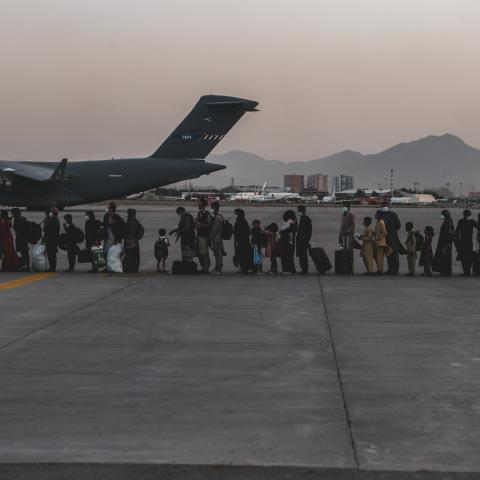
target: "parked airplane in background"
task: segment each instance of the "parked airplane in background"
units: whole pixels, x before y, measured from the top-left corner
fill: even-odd
[[[293,200],[301,200],[301,196],[297,193],[289,192],[270,192],[266,191],[267,181],[263,185],[261,191],[238,192],[230,197],[230,201],[243,201],[257,203],[263,203],[280,201]]]
[[[126,196],[125,199],[130,200],[137,200],[145,197],[145,192],[142,192],[138,193]]]
[[[49,162],[0,161],[0,205],[21,206],[31,209],[42,209],[55,206],[61,209],[67,206],[89,203],[127,196],[184,180],[196,178],[225,168],[225,166],[204,162],[205,158],[246,112],[256,111],[257,102],[235,97],[208,95],[202,97],[188,115],[156,151],[150,157],[79,162],[67,162],[66,158],[57,164]]]
[[[334,188],[332,196],[324,196],[321,201],[321,203],[329,204],[333,204],[336,203],[337,199],[336,196],[336,192],[335,188]]]

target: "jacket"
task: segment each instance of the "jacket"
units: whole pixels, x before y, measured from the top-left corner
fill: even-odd
[[[411,230],[408,234],[407,238],[405,243],[407,251],[407,254],[415,254],[416,256],[416,246],[417,242],[416,237],[416,232],[415,230]]]
[[[371,226],[366,226],[362,236],[362,241],[361,256],[373,256],[374,254],[374,232]]]
[[[375,243],[377,247],[386,247],[387,245],[387,240],[386,242],[387,235],[387,231],[384,220],[382,219],[381,219],[377,221],[375,228]]]
[[[302,244],[307,245],[309,244],[312,236],[312,223],[311,218],[304,214],[300,216],[300,219],[298,224],[297,235],[296,239],[298,244]]]
[[[222,233],[223,223],[224,221],[223,216],[218,213],[214,215],[211,226],[210,237],[213,243],[214,242],[218,242],[222,240]]]

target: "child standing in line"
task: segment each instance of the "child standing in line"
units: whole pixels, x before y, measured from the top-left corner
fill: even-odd
[[[278,237],[278,226],[276,223],[272,223],[265,228],[266,245],[265,250],[265,256],[266,258],[270,257],[271,267],[268,273],[272,275],[278,273],[277,257],[279,256]]]
[[[255,273],[259,274],[263,274],[263,260],[262,249],[264,245],[264,233],[262,230],[261,225],[259,220],[255,220],[252,222],[251,233],[251,242],[252,248],[253,264]]]
[[[426,226],[424,231],[425,237],[423,246],[421,251],[419,265],[424,267],[424,272],[421,276],[432,276],[433,256],[432,242],[434,235],[434,229],[430,226]]]
[[[170,244],[170,242],[166,235],[166,231],[163,227],[158,230],[159,237],[155,244],[154,249],[154,254],[157,261],[157,273],[167,273],[166,266],[166,261],[168,257],[168,251]]]

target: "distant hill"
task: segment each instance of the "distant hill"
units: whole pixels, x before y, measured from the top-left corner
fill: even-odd
[[[223,187],[229,184],[233,176],[236,185],[261,185],[265,180],[271,185],[283,186],[283,175],[288,173],[307,174],[323,173],[331,177],[340,174],[354,175],[356,187],[377,187],[379,183],[384,185],[384,178],[390,176],[390,167],[395,169],[395,187],[412,187],[414,182],[419,182],[422,188],[427,187],[444,186],[446,182],[451,182],[451,188],[458,191],[460,182],[464,183],[464,192],[471,190],[480,190],[480,150],[470,146],[457,136],[447,134],[439,136],[430,136],[414,141],[400,144],[379,153],[366,155],[349,149],[324,158],[302,162],[284,162],[273,160],[268,160],[253,154],[241,151],[233,151],[220,155],[210,155],[208,161],[225,165],[228,169],[200,179],[195,183],[202,186],[213,185],[217,187]]]

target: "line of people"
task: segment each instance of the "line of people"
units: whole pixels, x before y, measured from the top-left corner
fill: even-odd
[[[180,244],[182,261],[177,263],[187,266],[188,273],[197,271],[194,259],[198,258],[201,274],[222,275],[225,253],[224,242],[233,239],[234,252],[233,263],[241,273],[272,274],[282,273],[289,275],[297,273],[295,255],[298,259],[299,274],[307,274],[309,270],[309,255],[314,259],[311,248],[312,222],[304,205],[284,212],[281,224],[271,223],[263,227],[257,218],[249,225],[241,208],[234,209],[235,221],[233,225],[221,215],[219,202],[212,202],[210,211],[206,200],[200,198],[195,219],[183,206],[176,209],[179,219],[177,227],[168,233],[165,228],[161,228],[154,249],[158,273],[166,272],[172,235]],[[34,270],[56,271],[58,250],[66,250],[68,261],[68,272],[73,272],[77,261],[91,264],[90,272],[95,273],[103,269],[114,272],[138,273],[140,263],[140,242],[144,235],[144,228],[136,217],[136,209],[128,209],[125,221],[117,212],[116,204],[110,201],[102,220],[97,220],[93,211],[86,211],[84,230],[76,226],[70,214],[65,214],[61,226],[58,209],[48,209],[41,224],[28,221],[18,208],[0,212],[0,244],[1,270],[6,271],[30,271],[32,263]],[[345,271],[336,268],[337,273],[353,274],[354,250],[359,248],[368,275],[399,275],[400,255],[406,255],[409,276],[415,276],[418,263],[423,268],[423,276],[431,276],[433,271],[445,276],[451,275],[455,247],[457,258],[462,264],[464,277],[480,273],[480,259],[473,243],[475,229],[480,240],[479,223],[473,220],[471,211],[466,209],[455,227],[448,209],[441,212],[442,222],[435,253],[433,249],[434,231],[433,226],[426,226],[422,234],[410,221],[405,224],[406,235],[404,243],[400,239],[401,222],[396,212],[385,202],[375,215],[375,226],[371,217],[364,217],[362,233],[356,233],[355,217],[349,203],[344,202],[339,236],[340,250],[348,259]],[[43,255],[47,261],[37,266],[34,261]],[[388,267],[384,273],[385,259]],[[214,258],[212,270],[211,253]]]
[[[422,276],[432,276],[432,272],[438,273],[443,276],[451,276],[454,253],[454,246],[457,253],[456,260],[461,262],[463,271],[462,276],[480,275],[480,255],[478,249],[474,250],[474,230],[477,230],[477,244],[480,240],[480,233],[479,222],[472,219],[472,212],[464,209],[463,216],[455,226],[449,210],[441,210],[441,225],[437,245],[434,253],[433,248],[434,230],[433,226],[426,226],[422,234],[411,221],[405,224],[406,236],[404,245],[400,240],[399,235],[401,223],[397,213],[392,210],[386,201],[375,215],[376,225],[372,227],[372,217],[363,218],[363,230],[361,234],[355,233],[355,218],[352,212],[350,203],[344,202],[343,211],[339,238],[340,248],[348,253],[351,269],[349,273],[353,273],[353,253],[355,248],[359,249],[366,268],[365,275],[398,275],[400,268],[400,255],[406,255],[408,270],[407,276],[415,276],[417,263],[423,268]],[[384,272],[385,257],[388,265],[387,271]]]
[[[312,232],[312,223],[304,205],[297,207],[297,214],[292,210],[287,210],[283,216],[283,224],[279,227],[275,222],[263,227],[259,220],[254,220],[250,226],[246,220],[244,210],[237,208],[234,212],[236,219],[233,225],[221,215],[219,202],[211,203],[211,212],[207,208],[207,200],[199,199],[196,219],[182,207],[178,207],[176,212],[179,217],[178,226],[169,233],[176,236],[176,241],[180,240],[180,244],[183,262],[191,262],[197,256],[200,264],[200,273],[219,275],[223,273],[223,259],[227,255],[223,242],[233,238],[234,250],[233,262],[243,274],[251,273],[264,274],[264,261],[269,258],[270,264],[267,273],[274,274],[278,273],[278,265],[277,258],[280,258],[282,274],[296,274],[295,253],[299,260],[301,274],[308,274],[308,255]],[[158,265],[165,265],[169,245],[165,229],[161,229],[155,249]],[[211,271],[210,250],[214,258],[214,267]]]

